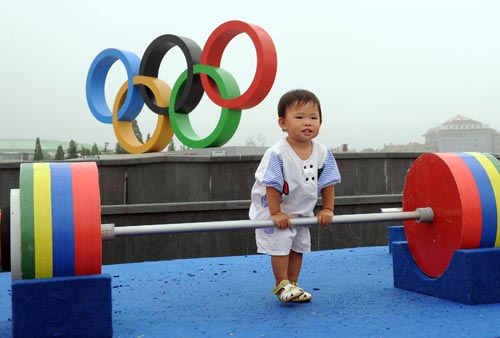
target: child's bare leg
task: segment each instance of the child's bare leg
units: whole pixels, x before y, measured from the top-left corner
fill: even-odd
[[[287,273],[288,275],[288,279],[292,282],[297,282],[298,280],[301,269],[302,264],[303,254],[301,253],[296,252],[292,250],[289,255],[288,269]]]
[[[278,285],[282,280],[286,280],[290,278],[288,278],[289,256],[287,255],[285,256],[271,256],[272,267],[274,275],[275,275],[276,283],[275,285]]]

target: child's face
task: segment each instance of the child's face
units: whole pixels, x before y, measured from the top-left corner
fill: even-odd
[[[309,142],[317,136],[321,125],[320,118],[320,114],[317,105],[311,102],[303,104],[294,104],[287,108],[285,117],[280,117],[278,122],[281,128],[288,133],[288,138],[299,143],[305,143]]]

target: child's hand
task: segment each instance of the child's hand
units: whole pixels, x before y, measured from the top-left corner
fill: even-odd
[[[330,209],[322,209],[318,212],[317,217],[317,222],[318,224],[323,226],[330,225],[332,222],[334,214],[332,210]]]
[[[276,213],[271,215],[271,218],[276,226],[281,229],[289,228],[291,225],[290,217],[286,214],[280,211]]]

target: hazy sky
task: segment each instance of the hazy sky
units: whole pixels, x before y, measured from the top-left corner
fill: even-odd
[[[218,25],[230,20],[241,20],[259,25],[269,33],[277,47],[278,73],[272,90],[262,104],[243,112],[240,126],[228,145],[244,145],[249,137],[265,139],[265,145],[270,146],[284,135],[277,126],[276,105],[279,98],[286,90],[299,87],[313,90],[321,100],[324,122],[318,140],[331,147],[347,143],[351,149],[380,148],[387,144],[405,144],[409,142],[424,142],[423,133],[459,114],[478,120],[500,131],[500,0],[428,0],[412,1],[400,0],[218,1],[76,1],[21,1],[4,3],[0,12],[1,84],[0,96],[1,138],[35,138],[65,140],[73,139],[80,143],[117,143],[112,126],[98,122],[88,110],[85,93],[87,72],[95,56],[107,47],[128,50],[141,57],[150,42],[160,35],[173,34],[189,37],[203,47],[208,36]],[[247,35],[240,35],[228,45],[220,65],[234,75],[243,92],[247,88],[254,74],[256,58],[253,45]],[[194,126],[201,136],[207,136],[219,117],[220,109],[205,96],[200,105],[191,115]],[[162,64],[159,77],[172,85],[186,66],[182,53],[176,48],[168,53]],[[119,86],[126,80],[124,67],[118,62],[111,68],[106,85],[106,96],[111,107]],[[153,131],[156,115],[145,106],[138,119],[143,135]]]

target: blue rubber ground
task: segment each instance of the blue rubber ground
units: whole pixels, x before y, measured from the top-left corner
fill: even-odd
[[[313,293],[314,301],[306,304],[282,304],[270,293],[274,282],[267,256],[258,255],[238,257],[205,258],[104,266],[103,272],[111,274],[113,287],[113,328],[115,337],[328,337],[500,337],[500,304],[482,305],[464,305],[394,288],[392,272],[392,258],[386,246],[313,252],[305,255],[301,284],[307,290]],[[12,337],[10,273],[0,273],[0,337]]]

